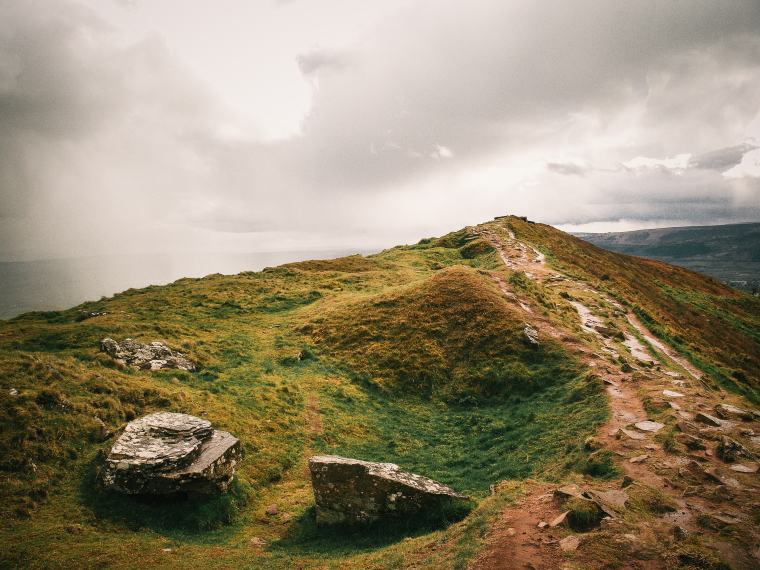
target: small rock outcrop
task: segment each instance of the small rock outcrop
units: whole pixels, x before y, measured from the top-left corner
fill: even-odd
[[[130,422],[110,450],[100,474],[103,488],[129,494],[150,494],[165,495],[181,492],[209,495],[227,492],[232,482],[235,468],[240,459],[240,441],[228,432],[211,429],[211,422],[187,414],[163,412],[158,412]]]
[[[88,319],[100,316],[104,316],[110,314],[107,312],[97,312],[80,310],[74,322],[81,322]]]
[[[388,518],[395,518],[419,513],[453,499],[466,497],[427,477],[400,471],[397,465],[390,463],[376,463],[330,455],[310,457],[309,462],[315,499],[318,524],[330,524],[342,522],[366,522]]]
[[[101,341],[101,350],[122,364],[128,366],[132,366],[144,370],[175,369],[190,371],[195,371],[195,364],[188,359],[181,353],[172,350],[160,342],[142,343],[128,338],[120,343],[110,338],[106,338]]]
[[[538,331],[534,327],[527,323],[525,323],[523,332],[525,344],[530,348],[537,349],[540,345],[538,337]]]

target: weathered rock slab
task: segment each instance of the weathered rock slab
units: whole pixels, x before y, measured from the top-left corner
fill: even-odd
[[[120,343],[110,338],[106,338],[101,341],[101,350],[125,366],[133,366],[145,370],[176,369],[190,371],[195,371],[195,364],[180,353],[172,350],[162,343],[157,341],[146,344],[128,338]]]
[[[240,459],[240,441],[226,431],[213,430],[209,421],[186,414],[159,412],[130,422],[110,450],[100,475],[104,488],[129,494],[154,494],[163,495],[185,492],[209,495],[226,492],[232,483],[235,467]]]
[[[634,424],[636,428],[642,431],[647,432],[655,433],[665,427],[665,424],[657,422],[646,420]]]
[[[400,471],[397,465],[390,463],[377,463],[331,455],[310,457],[309,462],[315,499],[318,524],[330,524],[342,522],[365,522],[389,518],[396,518],[416,514],[456,498],[462,499],[467,498],[448,487],[426,477]]]
[[[525,345],[532,349],[536,349],[540,346],[538,331],[531,325],[525,322],[523,333]]]
[[[751,421],[755,419],[752,411],[728,404],[720,403],[715,406],[716,413],[724,420],[736,420]]]

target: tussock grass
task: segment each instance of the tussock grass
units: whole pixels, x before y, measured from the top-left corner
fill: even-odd
[[[607,480],[618,475],[604,450],[585,449],[584,442],[608,418],[603,386],[559,343],[542,334],[539,350],[529,350],[521,340],[525,316],[493,284],[495,270],[559,329],[579,337],[574,309],[553,290],[504,269],[491,245],[464,230],[369,256],[305,262],[231,276],[215,275],[124,292],[65,311],[28,313],[0,324],[0,444],[5,451],[0,460],[0,568],[221,568],[403,568],[415,563],[424,568],[464,568],[481,543],[497,510],[519,492],[519,483],[508,493],[486,497],[488,486],[504,479],[559,479],[574,471]],[[594,249],[545,226],[507,218],[516,233],[545,252],[549,260],[636,310],[663,338],[670,339],[717,380],[752,392],[758,363],[749,348],[756,344],[756,304],[694,274]],[[115,435],[131,419],[159,410],[199,414],[243,440],[243,458],[232,493],[216,499],[173,498],[150,500],[104,494],[95,486],[96,473],[113,438],[101,443],[99,418]],[[431,477],[472,496],[477,503],[458,504],[408,528],[316,529],[306,458],[319,452],[397,463],[402,469]],[[163,342],[199,364],[198,372],[132,370],[116,363],[97,349],[105,336]],[[679,312],[687,309],[690,322],[715,325],[717,332],[679,333]],[[266,505],[276,502],[289,518],[264,515]],[[76,323],[79,310],[110,313]],[[656,498],[642,497],[642,512],[657,508]],[[257,548],[247,542],[254,535],[269,543]],[[729,339],[710,346],[713,333]],[[730,358],[725,343],[736,342]]]

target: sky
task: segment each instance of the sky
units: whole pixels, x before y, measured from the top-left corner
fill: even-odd
[[[569,231],[622,231],[641,228],[760,221],[760,3],[755,0],[571,0],[567,1],[505,0],[85,0],[0,0],[0,262],[125,254],[234,253],[352,247],[377,250],[438,235],[513,213]]]

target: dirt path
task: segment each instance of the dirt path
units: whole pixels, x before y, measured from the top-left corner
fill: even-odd
[[[644,339],[657,350],[667,356],[686,370],[695,379],[702,377],[700,371],[670,347],[655,337],[639,320],[633,313],[628,313],[627,318],[631,325],[635,327]]]
[[[611,418],[597,433],[602,447],[613,452],[628,481],[656,490],[672,501],[676,509],[635,525],[621,521],[621,541],[634,541],[621,568],[652,570],[666,567],[664,555],[650,555],[668,548],[677,551],[671,539],[658,538],[657,525],[666,525],[672,533],[699,537],[713,555],[720,555],[736,570],[760,569],[760,528],[747,524],[760,508],[760,476],[749,471],[760,468],[757,462],[760,451],[760,421],[728,421],[717,418],[718,424],[692,423],[701,414],[719,416],[716,406],[726,394],[706,393],[698,380],[703,375],[671,347],[654,337],[632,313],[610,298],[545,266],[545,257],[532,246],[518,241],[509,227],[493,224],[471,230],[494,245],[506,267],[523,271],[533,279],[559,290],[577,311],[580,330],[595,341],[573,341],[559,331],[525,299],[519,297],[500,274],[491,276],[508,299],[517,302],[540,331],[562,341],[603,379],[609,399]],[[582,533],[545,526],[561,513],[561,504],[552,493],[556,486],[537,484],[516,504],[504,509],[486,548],[470,563],[470,570],[539,570],[583,567],[600,568],[605,565]],[[726,463],[717,459],[725,437],[740,438],[747,445],[736,461]],[[716,535],[726,524],[745,524],[740,544],[726,543]],[[662,424],[669,418],[679,421],[678,442],[667,443],[656,434],[670,430]],[[580,545],[564,554],[558,540],[571,533],[580,537]],[[626,327],[630,326],[661,355],[657,360]],[[604,483],[587,481],[597,489],[620,489],[621,482]],[[705,516],[715,523],[713,528],[704,528]],[[654,414],[648,412],[643,399],[649,400]]]

